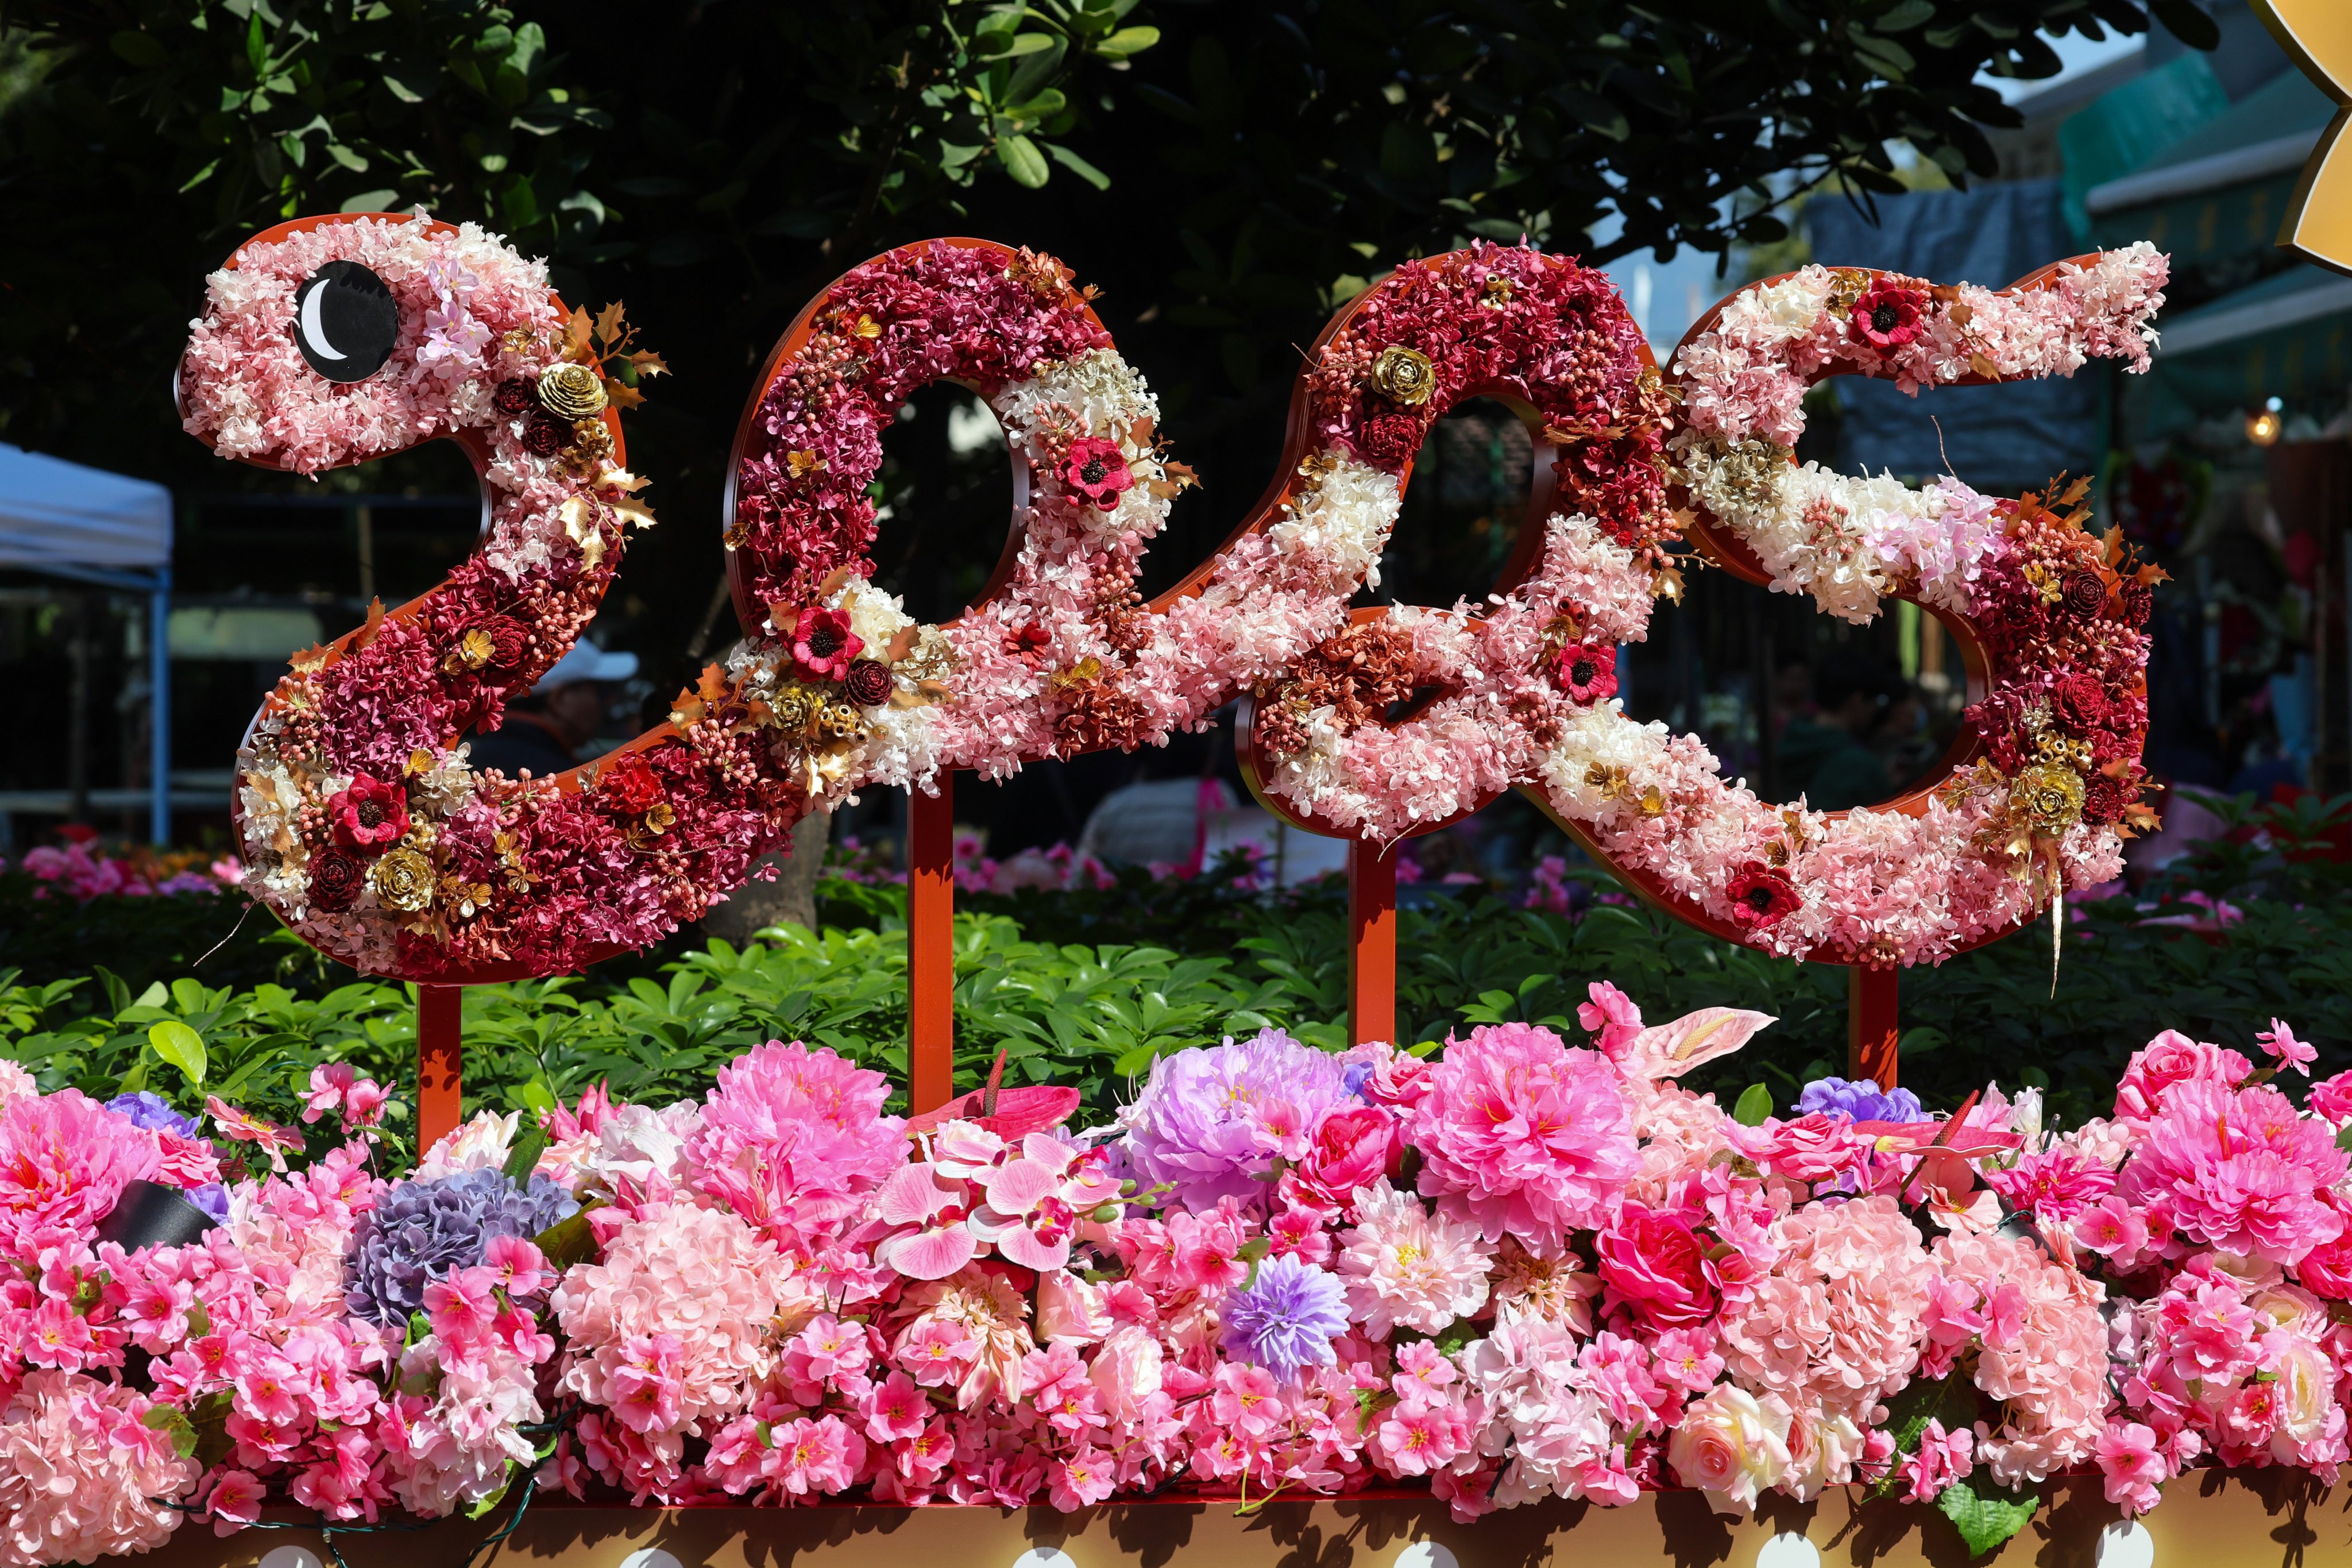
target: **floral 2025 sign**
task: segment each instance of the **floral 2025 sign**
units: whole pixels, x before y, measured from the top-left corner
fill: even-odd
[[[1158,742],[1241,695],[1254,706],[1247,761],[1275,807],[1320,829],[1381,844],[1451,821],[1513,786],[1526,790],[1617,870],[1685,919],[1778,952],[1880,966],[1932,961],[2012,929],[2069,886],[2107,880],[2136,817],[2150,573],[2084,530],[2075,491],[2001,500],[1948,478],[1920,489],[1791,463],[1805,386],[1829,374],[1887,376],[1908,387],[2071,373],[2096,354],[2144,364],[2165,261],[2147,247],[2058,264],[2006,291],[1817,267],[1739,291],[1700,325],[1663,375],[1605,278],[1566,259],[1491,244],[1402,267],[1340,312],[1311,351],[1273,497],[1178,588],[1146,604],[1134,589],[1139,558],[1190,474],[1164,450],[1155,400],[1057,261],[982,241],[930,241],[853,268],[806,310],[773,353],[742,421],[726,536],[745,636],[655,730],[615,754],[550,780],[473,770],[461,742],[547,670],[593,615],[632,528],[652,521],[623,458],[614,403],[636,397],[619,318],[566,314],[535,265],[474,228],[369,216],[288,224],[247,244],[213,280],[180,377],[188,427],[225,455],[309,474],[447,436],[475,457],[492,502],[484,545],[440,587],[300,659],[267,702],[239,758],[238,809],[253,890],[309,942],[367,972],[441,984],[560,972],[655,939],[737,886],[802,815],[871,784],[928,788],[953,768],[1002,775],[1034,759]],[[1628,719],[1614,696],[1613,648],[1644,636],[1654,600],[1678,592],[1687,548],[1855,621],[1906,596],[1949,623],[1982,680],[1955,764],[1937,786],[1879,809],[1828,814],[1762,803],[1690,737]],[[947,626],[918,626],[870,582],[879,435],[911,392],[946,378],[980,390],[1030,476],[1005,562],[980,604]],[[1548,504],[1507,579],[1479,613],[1402,607],[1351,620],[1348,599],[1374,575],[1422,438],[1444,410],[1475,395],[1506,398],[1537,430]],[[1434,688],[1436,699],[1391,721],[1392,703]]]

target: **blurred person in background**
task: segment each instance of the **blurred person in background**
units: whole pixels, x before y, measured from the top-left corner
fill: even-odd
[[[1848,648],[1832,653],[1821,666],[1814,679],[1815,712],[1792,718],[1780,734],[1777,759],[1789,793],[1801,793],[1812,809],[1835,810],[1875,805],[1895,793],[1886,761],[1874,745],[1893,719],[1914,730],[1918,717],[1916,700],[1900,673],[1859,649]]]
[[[508,702],[500,728],[471,737],[470,760],[476,769],[498,768],[512,778],[527,769],[535,777],[548,777],[579,764],[578,751],[600,732],[616,685],[636,675],[638,656],[627,651],[607,652],[582,638],[543,676],[528,695]]]

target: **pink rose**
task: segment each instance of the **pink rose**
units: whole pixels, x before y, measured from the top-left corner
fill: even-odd
[[[1396,1122],[1391,1114],[1370,1106],[1330,1110],[1315,1124],[1304,1153],[1281,1178],[1280,1194],[1289,1202],[1327,1211],[1345,1210],[1357,1189],[1370,1184],[1391,1170]]]
[[[2169,1091],[2183,1082],[2210,1081],[2233,1089],[2252,1073],[2252,1064],[2239,1053],[2166,1030],[2131,1058],[2116,1094],[2117,1115],[2143,1120],[2158,1115]]]
[[[1780,1482],[1792,1467],[1787,1443],[1788,1415],[1777,1400],[1768,1406],[1745,1390],[1725,1384],[1687,1407],[1667,1447],[1667,1460],[1683,1485],[1703,1489],[1716,1511],[1737,1514],[1751,1511],[1759,1492]]]
[[[1790,1121],[1772,1119],[1753,1129],[1729,1123],[1725,1130],[1740,1152],[1769,1173],[1808,1184],[1832,1178],[1861,1164],[1870,1145],[1852,1133],[1852,1123],[1842,1116],[1818,1111]]]
[[[2338,1128],[2352,1121],[2352,1072],[2345,1072],[2317,1082],[2311,1087],[2306,1097],[2306,1110]]]
[[[1629,1204],[1609,1228],[1598,1234],[1596,1248],[1609,1310],[1624,1305],[1660,1329],[1685,1328],[1704,1322],[1714,1313],[1718,1298],[1713,1268],[1707,1260],[1705,1245],[1687,1224],[1672,1215]]]

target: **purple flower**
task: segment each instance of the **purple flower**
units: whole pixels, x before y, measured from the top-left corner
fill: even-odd
[[[1221,1308],[1224,1351],[1229,1356],[1264,1366],[1286,1382],[1294,1379],[1305,1366],[1334,1364],[1333,1339],[1347,1329],[1349,1317],[1343,1287],[1334,1275],[1287,1254],[1262,1259],[1250,1284],[1228,1296]]]
[[[176,1112],[163,1098],[150,1091],[140,1090],[120,1094],[106,1102],[106,1109],[124,1117],[142,1129],[149,1131],[167,1131],[185,1138],[195,1139],[199,1133],[196,1119]]]
[[[1134,1168],[1146,1182],[1172,1184],[1169,1203],[1196,1211],[1212,1207],[1223,1196],[1257,1197],[1268,1191],[1261,1179],[1276,1155],[1303,1155],[1314,1126],[1325,1111],[1352,1100],[1342,1058],[1299,1043],[1277,1029],[1265,1029],[1252,1038],[1181,1051],[1157,1060],[1143,1091],[1121,1116]]]
[[[456,1269],[480,1264],[489,1241],[498,1237],[533,1237],[577,1212],[577,1205],[556,1182],[534,1174],[526,1192],[498,1170],[479,1170],[441,1178],[403,1181],[387,1189],[376,1207],[360,1218],[346,1261],[345,1289],[352,1314],[387,1326],[402,1324],[421,1306],[425,1287]]]
[[[1917,1122],[1926,1119],[1917,1097],[1904,1088],[1883,1092],[1874,1079],[1850,1081],[1832,1076],[1807,1084],[1801,1092],[1798,1105],[1801,1115],[1822,1112],[1857,1121]]]
[[[186,1201],[207,1215],[217,1224],[226,1224],[229,1215],[229,1200],[226,1187],[221,1183],[213,1183],[183,1191],[180,1195]]]

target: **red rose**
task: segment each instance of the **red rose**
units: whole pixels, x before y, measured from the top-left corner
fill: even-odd
[[[354,777],[349,787],[329,797],[327,805],[335,841],[346,848],[373,853],[393,846],[407,833],[410,825],[402,787],[362,775]]]
[[[1368,1106],[1328,1111],[1313,1129],[1307,1152],[1283,1174],[1279,1193],[1286,1200],[1328,1212],[1348,1209],[1358,1188],[1370,1184],[1391,1169],[1396,1123],[1394,1117]]]
[[[310,866],[309,908],[325,913],[341,913],[352,909],[366,881],[366,873],[362,863],[335,849],[323,849],[313,855]]]
[[[522,443],[527,452],[539,458],[552,458],[570,445],[574,436],[573,427],[542,409],[534,409],[525,426]]]
[[[1769,928],[1799,909],[1801,904],[1788,876],[1752,860],[1745,865],[1732,881],[1728,890],[1734,921],[1744,930],[1761,930]]]
[[[2108,597],[2105,583],[2097,573],[2086,569],[2067,574],[2062,581],[2062,601],[2067,610],[2079,617],[2085,618],[2097,615],[2105,607]]]
[[[1670,1215],[1628,1204],[1612,1226],[1597,1235],[1595,1246],[1608,1310],[1623,1307],[1659,1329],[1688,1328],[1708,1321],[1718,1301],[1715,1273],[1706,1256],[1706,1247],[1688,1225]]]
[[[2095,825],[2108,824],[2118,820],[2137,792],[2130,790],[2118,779],[2103,773],[2094,774],[2086,780],[2084,810],[2084,820]]]
[[[1422,420],[1412,415],[1392,412],[1363,419],[1351,442],[1365,461],[1388,472],[1400,471],[1417,453],[1423,438]]]
[[[1554,666],[1555,679],[1570,700],[1583,706],[1597,703],[1615,696],[1619,689],[1617,676],[1617,651],[1614,647],[1578,644],[1563,648]]]
[[[822,608],[811,608],[800,611],[790,636],[796,671],[807,679],[839,680],[866,646],[850,629],[850,617],[844,612]]]
[[[2111,706],[2105,689],[2094,676],[2078,671],[2059,679],[2051,689],[2051,714],[2069,733],[2081,736],[2105,725],[2111,716]]]
[[[642,752],[630,752],[604,766],[597,782],[597,789],[617,811],[631,814],[643,813],[666,799],[664,784]]]
[[[888,666],[877,660],[860,658],[851,663],[842,681],[852,701],[861,706],[875,707],[888,701],[895,689],[895,682]]]
[[[1107,510],[1116,508],[1119,493],[1131,487],[1134,481],[1126,459],[1115,442],[1095,437],[1081,437],[1073,441],[1061,465],[1058,475],[1066,489],[1091,501],[1097,508]]]
[[[1878,349],[1889,349],[1911,343],[1918,334],[1920,319],[1928,300],[1922,291],[1881,283],[1861,296],[1853,306],[1849,320],[1855,333]]]
[[[477,623],[477,627],[491,638],[492,653],[487,668],[502,670],[512,669],[521,663],[529,645],[530,631],[520,621],[508,616],[491,616]]]
[[[493,406],[499,415],[509,417],[524,415],[539,405],[534,383],[518,377],[502,383],[494,395]]]

